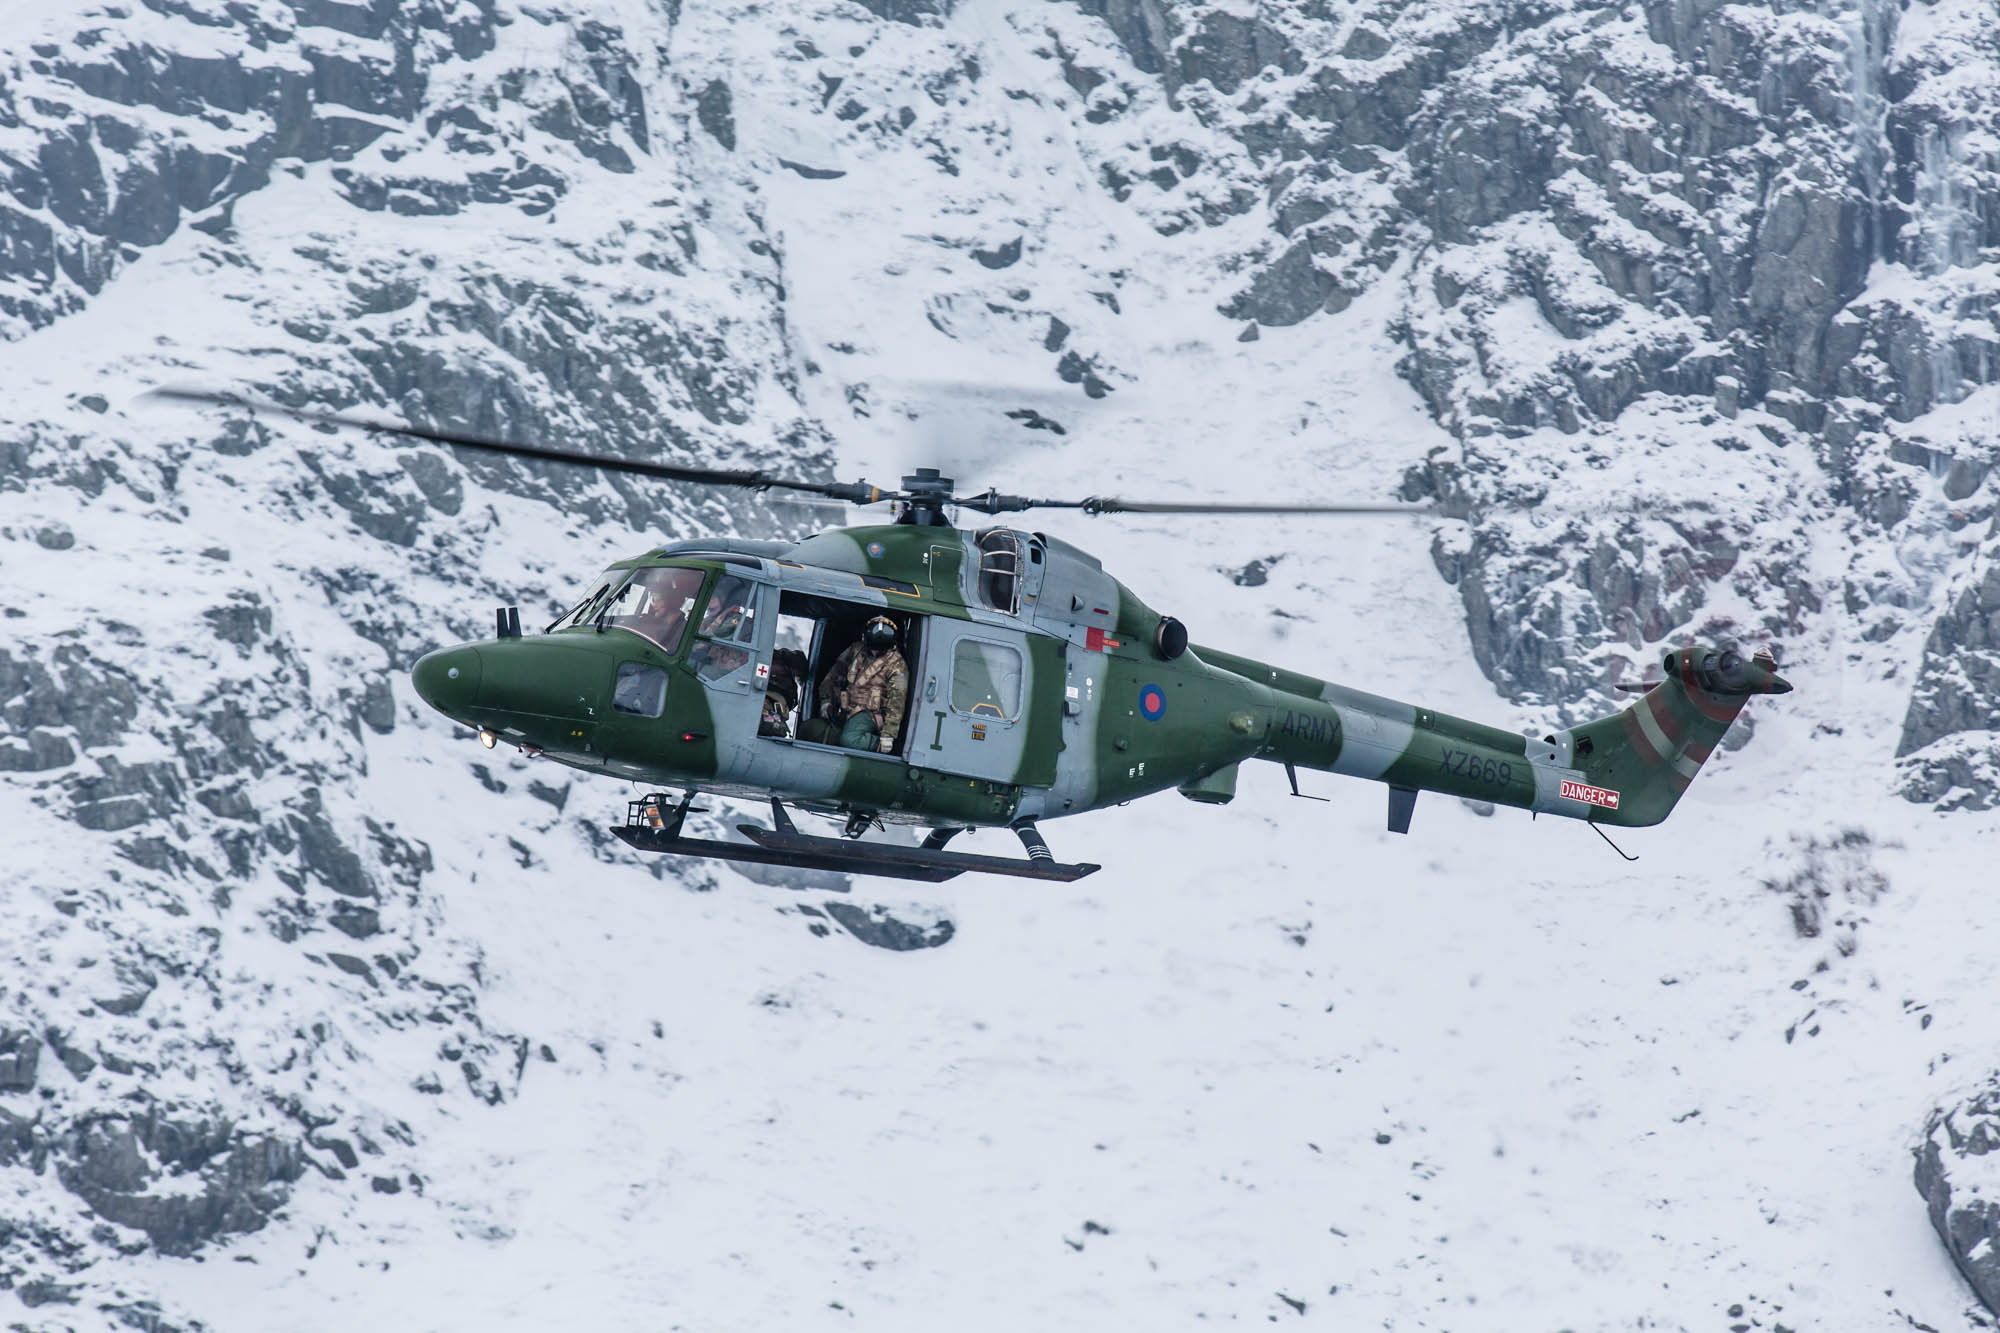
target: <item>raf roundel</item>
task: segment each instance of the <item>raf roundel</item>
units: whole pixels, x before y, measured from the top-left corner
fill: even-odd
[[[865,549],[870,558],[879,558],[883,556],[885,549],[883,543],[876,541],[868,542]]]
[[[1166,712],[1166,701],[1163,690],[1156,684],[1147,684],[1141,688],[1139,696],[1139,706],[1142,717],[1149,721],[1158,721]]]

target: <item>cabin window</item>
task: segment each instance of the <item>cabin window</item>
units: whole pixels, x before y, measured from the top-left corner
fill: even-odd
[[[968,715],[1012,719],[1019,715],[1022,687],[1023,666],[1020,651],[1008,646],[974,639],[962,639],[954,646],[951,703],[955,711]]]
[[[978,533],[979,565],[978,586],[980,595],[989,608],[1011,615],[1018,613],[1020,588],[1020,544],[1016,534],[1011,530],[995,528]]]
[[[637,662],[626,662],[619,665],[614,689],[613,706],[616,711],[644,717],[659,717],[663,712],[667,687],[667,672],[660,667]]]
[[[689,664],[704,681],[715,681],[745,666],[750,658],[749,650],[737,646],[702,640],[689,655]]]

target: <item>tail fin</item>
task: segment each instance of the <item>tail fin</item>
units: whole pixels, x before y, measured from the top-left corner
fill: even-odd
[[[1733,649],[1697,648],[1669,652],[1662,661],[1665,678],[1624,711],[1573,729],[1567,734],[1572,765],[1588,778],[1580,791],[1564,790],[1561,794],[1597,807],[1589,817],[1597,822],[1629,826],[1654,825],[1665,819],[1752,694],[1782,694],[1793,687],[1776,674],[1776,660],[1766,651],[1746,659]]]

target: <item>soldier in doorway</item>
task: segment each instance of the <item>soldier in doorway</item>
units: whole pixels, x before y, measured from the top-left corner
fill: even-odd
[[[808,666],[805,654],[794,648],[777,648],[773,657],[759,729],[759,736],[786,737],[791,736],[789,716],[798,706],[801,684],[806,678]]]
[[[821,683],[818,699],[821,716],[801,729],[801,738],[887,754],[894,753],[907,698],[909,678],[907,666],[897,644],[901,634],[895,621],[884,614],[868,620],[860,639],[843,651]]]

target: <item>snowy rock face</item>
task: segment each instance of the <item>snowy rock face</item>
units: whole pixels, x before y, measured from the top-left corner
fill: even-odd
[[[1932,1222],[1956,1265],[1990,1309],[2000,1309],[2000,1201],[1994,1198],[2000,1150],[2000,1078],[1975,1093],[1932,1114],[1916,1153],[1915,1184],[1926,1200]]]
[[[420,1097],[500,1103],[523,1074],[531,1043],[481,1017],[476,944],[441,935],[430,848],[364,787],[370,748],[412,717],[404,673],[424,649],[479,633],[485,606],[518,601],[546,620],[589,566],[679,531],[796,525],[759,502],[642,490],[558,470],[447,457],[306,432],[279,445],[262,422],[131,409],[139,388],[178,381],[249,390],[291,403],[380,405],[408,419],[646,455],[780,457],[795,472],[820,468],[821,434],[798,412],[780,302],[784,275],[736,172],[675,149],[689,125],[650,123],[648,107],[669,108],[665,12],[501,13],[489,4],[310,3],[123,6],[14,15],[0,69],[0,336],[11,341],[4,451],[9,576],[0,659],[0,768],[27,823],[0,947],[0,1163],[55,1186],[0,1228],[0,1284],[61,1306],[77,1302],[65,1275],[117,1251],[187,1255],[221,1236],[259,1229],[305,1172],[368,1192],[423,1187],[398,1155],[413,1139],[403,1114],[332,1090],[361,1045],[428,1048],[399,1078]],[[512,791],[523,830],[560,821],[569,785],[481,774],[494,793]],[[493,558],[494,539],[518,524],[521,551]],[[138,283],[129,270],[165,262],[165,282]]]
[[[1097,6],[1131,52],[1197,119],[1229,127],[1256,163],[1255,177],[1224,206],[1268,216],[1276,234],[1227,310],[1270,327],[1338,310],[1379,281],[1401,286],[1402,370],[1459,442],[1411,471],[1409,495],[1433,495],[1478,521],[1438,549],[1439,567],[1462,587],[1475,653],[1503,693],[1523,701],[1568,705],[1592,682],[1642,670],[1661,638],[1691,630],[1800,644],[1811,612],[1838,598],[1874,639],[1928,634],[1902,743],[1911,799],[1990,804],[1996,709],[1987,479],[2000,427],[2000,291],[1991,262],[2000,242],[2000,17],[1985,3],[1860,4],[1827,11],[1748,5],[1298,5],[1243,18],[1201,5]],[[1113,181],[1121,190],[1172,190],[1172,152],[1150,174]],[[1896,553],[1917,542],[1950,552],[1943,564],[1912,570]],[[1837,579],[1813,565],[1816,539],[1846,548]],[[1615,495],[1645,490],[1646,512],[1616,513]],[[1676,476],[1679,503],[1661,507],[1658,482]],[[1584,495],[1612,492],[1612,514]]]
[[[491,5],[368,6],[330,3],[297,6],[167,7],[100,11],[83,24],[57,24],[11,50],[5,119],[10,151],[5,237],[8,289],[0,304],[15,337],[80,308],[146,248],[164,242],[185,220],[220,231],[234,202],[268,183],[274,162],[344,160],[418,112],[437,61],[485,53],[495,45]]]
[[[1309,493],[1340,466],[1470,521],[1441,527],[1430,558],[1461,602],[1470,652],[1501,695],[1548,720],[1605,712],[1603,683],[1642,674],[1664,644],[1693,633],[1778,641],[1806,689],[1851,676],[1856,707],[1900,718],[1898,791],[1948,809],[2000,803],[2000,551],[1990,474],[2000,442],[2000,20],[1984,0],[1889,5],[1291,4],[1243,11],[1163,0],[1094,0],[991,12],[919,0],[779,6],[641,3],[21,0],[0,51],[0,783],[10,821],[0,999],[0,1284],[65,1322],[78,1306],[149,1328],[218,1312],[158,1306],[131,1262],[212,1253],[270,1225],[397,1234],[389,1201],[437,1197],[455,1234],[501,1241],[454,1131],[517,1110],[528,1082],[636,1070],[670,1088],[658,1019],[629,1041],[496,1000],[486,927],[613,940],[640,894],[716,887],[714,872],[641,863],[604,834],[605,796],[522,761],[467,753],[409,694],[406,669],[428,647],[485,634],[496,603],[546,621],[602,562],[680,535],[801,531],[816,518],[792,508],[135,402],[143,388],[180,382],[623,454],[829,475],[835,438],[876,448],[933,408],[911,381],[1031,379],[984,404],[1012,434],[944,441],[960,470],[1038,460],[1015,490],[1152,492],[1190,480]],[[889,909],[856,896],[768,912],[813,948],[868,945],[896,964],[964,953],[969,932],[934,904]],[[1798,932],[1848,958],[1885,882],[1845,832],[1771,878]],[[1392,363],[1434,424],[1375,440],[1326,393],[1340,349],[1283,355],[1343,318],[1335,338],[1393,338]],[[1918,1180],[1962,1266],[1991,1218],[1956,1193],[1981,1108],[1938,1118]],[[1231,554],[1236,587],[1315,602],[1313,552],[1272,546]],[[813,1013],[819,981],[764,989],[760,1012]],[[1256,342],[1269,378],[1238,383],[1216,343]],[[1334,932],[1291,921],[1274,937],[1304,958]],[[1135,427],[1109,416],[1150,390],[1168,401]],[[961,1050],[927,1029],[911,1049],[947,1068]],[[1114,1243],[1080,1213],[1064,1254]],[[777,893],[848,887],[789,876]],[[1198,444],[1159,447],[1164,419]]]

